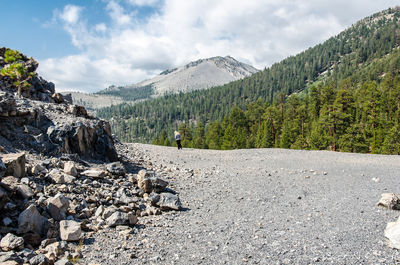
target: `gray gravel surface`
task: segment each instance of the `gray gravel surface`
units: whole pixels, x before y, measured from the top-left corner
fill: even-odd
[[[159,216],[143,217],[138,220],[140,224],[133,229],[131,234],[127,235],[112,229],[90,235],[83,250],[83,263],[116,264],[400,264],[400,252],[388,247],[383,234],[387,222],[396,220],[400,212],[375,207],[382,193],[391,192],[400,194],[400,157],[328,152],[273,149],[260,149],[225,151],[185,149],[179,151],[175,148],[137,144],[127,144],[119,151],[140,161],[144,166],[153,167],[160,176],[170,182],[170,187],[178,193],[186,210],[179,212],[171,211]]]

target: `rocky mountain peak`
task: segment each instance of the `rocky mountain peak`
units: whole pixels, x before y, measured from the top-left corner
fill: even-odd
[[[167,93],[188,92],[193,90],[206,89],[215,86],[223,85],[230,82],[249,76],[259,70],[247,64],[238,61],[230,56],[223,57],[219,56],[209,58],[196,60],[181,67],[166,70],[160,73],[159,75],[152,78],[130,86],[126,87],[126,89],[132,88],[130,89],[145,87],[150,85],[154,90],[154,95],[157,96]]]

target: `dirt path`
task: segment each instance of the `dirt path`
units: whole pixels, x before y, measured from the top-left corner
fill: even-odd
[[[103,264],[256,264],[392,264],[400,263],[400,253],[387,247],[383,232],[388,221],[394,221],[400,213],[375,207],[383,192],[400,193],[400,157],[326,152],[319,152],[273,149],[263,149],[224,151],[183,149],[179,151],[174,148],[136,144],[126,145],[126,154],[142,159],[155,168],[157,172],[171,183],[173,189],[178,192],[186,211],[180,212],[170,212],[161,216],[140,219],[144,228],[135,228],[135,234],[121,240],[121,236],[113,230],[96,235],[92,245],[85,247],[85,263],[96,262]],[[371,180],[379,177],[379,182]]]

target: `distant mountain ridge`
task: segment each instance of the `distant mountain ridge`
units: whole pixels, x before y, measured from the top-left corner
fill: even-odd
[[[158,75],[150,79],[131,85],[123,87],[117,87],[113,86],[105,90],[99,92],[99,94],[112,94],[119,97],[119,92],[132,90],[136,90],[150,86],[153,90],[153,96],[157,96],[171,93],[186,92],[197,90],[205,89],[221,85],[240,79],[244,78],[258,72],[258,70],[252,66],[238,61],[230,56],[223,57],[219,56],[206,59],[200,59],[178,68],[169,69],[162,72]]]
[[[212,87],[226,84],[249,76],[259,71],[250,65],[238,61],[230,56],[223,57],[218,56],[210,58],[197,60],[180,67],[165,70],[158,75],[150,79],[145,80],[135,84],[126,86],[117,86],[113,85],[105,89],[93,94],[70,92],[66,92],[62,94],[71,94],[74,102],[87,108],[92,111],[100,108],[127,102],[131,102],[140,101],[168,94],[172,94],[182,92],[186,93],[191,91],[207,89]]]

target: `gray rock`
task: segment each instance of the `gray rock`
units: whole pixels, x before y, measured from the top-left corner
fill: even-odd
[[[78,172],[74,162],[70,161],[69,161],[64,164],[64,173],[65,173],[72,176],[76,177],[78,174]]]
[[[122,176],[126,174],[126,171],[123,165],[119,162],[116,162],[112,163],[108,163],[106,167],[107,171],[113,175]]]
[[[140,189],[147,193],[151,193],[153,191],[158,193],[164,191],[168,184],[169,183],[165,181],[160,178],[156,177],[154,171],[140,170],[138,173],[137,178],[137,182]]]
[[[0,251],[0,264],[8,264],[5,262],[10,262],[12,261],[17,263],[15,264],[21,264],[25,261],[23,259],[19,257],[17,253],[13,251],[3,252]]]
[[[161,193],[160,196],[159,200],[157,203],[161,210],[171,210],[169,209],[176,210],[181,210],[182,206],[182,205],[178,196],[170,193]]]
[[[33,166],[31,170],[31,173],[34,175],[38,175],[46,172],[46,170],[42,165],[38,164],[37,164]]]
[[[7,169],[0,156],[0,177],[1,177],[3,176]]]
[[[8,251],[22,248],[24,244],[24,240],[22,237],[18,237],[11,233],[9,233],[1,239],[0,244],[1,249],[5,251]]]
[[[82,233],[81,227],[80,223],[77,222],[73,220],[64,220],[60,221],[60,236],[62,240],[69,241],[76,241],[80,240]]]
[[[30,265],[49,265],[50,263],[49,259],[44,255],[42,254],[38,254],[40,255],[37,255],[33,257],[29,260]]]
[[[103,216],[102,215],[105,209],[103,205],[100,205],[97,209],[95,213],[95,217]]]
[[[21,196],[25,199],[26,199],[30,198],[34,196],[34,193],[32,189],[27,185],[23,184],[19,184],[17,187],[17,191],[20,196]]]
[[[390,209],[396,210],[400,210],[400,199],[396,194],[392,193],[383,193],[381,196],[381,198],[377,205],[378,206]]]
[[[54,265],[73,265],[72,261],[71,263],[67,258],[63,258],[54,263]]]
[[[5,154],[1,154],[0,157],[6,167],[5,175],[11,175],[20,178],[25,176],[25,164],[26,162],[25,153],[21,152],[23,153]]]
[[[54,261],[56,259],[64,255],[65,251],[67,247],[67,242],[63,241],[59,242],[52,243],[46,246],[45,251],[46,254],[45,254],[49,259]]]
[[[82,175],[93,178],[105,178],[107,174],[107,172],[103,171],[105,170],[94,168],[85,171],[81,173]]]
[[[57,184],[61,184],[65,183],[65,181],[64,174],[57,169],[55,169],[51,170],[48,174],[48,178],[49,177]]]
[[[107,218],[106,222],[108,226],[113,227],[117,226],[118,225],[126,225],[130,223],[129,215],[127,213],[119,212],[114,212],[111,216]]]
[[[395,222],[390,222],[388,223],[384,232],[385,237],[388,238],[389,242],[389,247],[397,249],[400,249],[400,216],[399,219]]]
[[[48,213],[49,211],[51,217],[58,221],[62,220],[66,218],[66,214],[69,206],[69,199],[59,192],[56,196],[48,199]]]
[[[31,205],[21,213],[18,218],[18,234],[22,234],[31,231],[35,232],[43,236],[47,233],[47,227],[46,229],[47,224],[47,220],[45,217],[41,216],[37,209],[35,205]]]
[[[1,186],[0,189],[0,210],[4,208],[7,204],[9,200],[7,193]]]
[[[4,219],[2,220],[4,225],[6,226],[10,226],[8,225],[12,224],[12,220],[8,217],[4,217],[6,218],[2,218]]]
[[[109,206],[111,207],[107,207],[103,212],[102,217],[104,219],[108,219],[111,215],[117,211],[117,208],[114,206]]]

